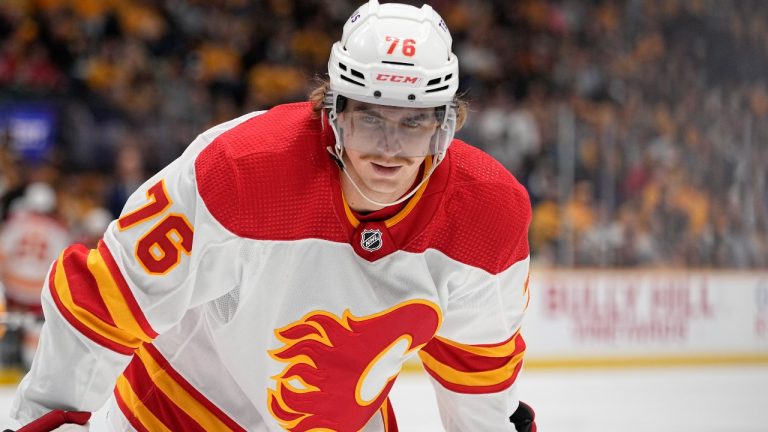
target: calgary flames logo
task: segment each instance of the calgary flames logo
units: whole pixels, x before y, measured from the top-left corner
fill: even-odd
[[[288,364],[281,373],[273,377],[276,382],[275,389],[268,389],[268,404],[271,413],[284,429],[294,432],[323,430],[342,431],[359,431],[384,403],[404,360],[430,341],[442,322],[439,308],[429,301],[407,301],[380,313],[364,317],[355,317],[347,309],[341,318],[323,311],[312,312],[296,322],[275,331],[276,336],[285,346],[268,352],[273,358]]]

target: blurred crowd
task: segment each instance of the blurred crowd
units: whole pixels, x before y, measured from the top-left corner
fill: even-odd
[[[471,108],[468,122],[458,136],[494,155],[528,188],[534,207],[530,234],[533,259],[543,265],[766,268],[768,264],[768,110],[768,3],[760,0],[439,0],[430,2],[448,23],[460,61],[461,91]],[[127,197],[143,180],[178,156],[197,134],[214,124],[283,102],[303,100],[325,70],[331,44],[338,39],[344,21],[361,0],[1,0],[0,5],[0,107],[31,100],[52,106],[56,114],[55,145],[45,157],[27,158],[14,151],[14,137],[8,127],[0,128],[0,218],[6,219],[29,183],[47,183],[56,189],[56,217],[77,233],[103,228],[105,214],[117,215]]]

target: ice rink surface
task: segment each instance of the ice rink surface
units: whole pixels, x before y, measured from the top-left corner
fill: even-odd
[[[519,380],[521,397],[537,411],[537,423],[541,432],[768,432],[768,366],[739,366],[735,367],[683,367],[667,368],[541,371],[537,370],[524,371]],[[400,428],[404,432],[429,432],[442,430],[434,397],[429,382],[423,374],[410,373],[400,376],[393,390],[392,399]],[[0,386],[0,429],[17,426],[7,415],[14,388]]]

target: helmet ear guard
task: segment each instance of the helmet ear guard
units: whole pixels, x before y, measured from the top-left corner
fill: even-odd
[[[447,107],[445,106],[437,106],[439,107],[435,107],[435,117],[440,124],[442,125],[445,120],[446,113],[447,111]]]
[[[323,104],[325,109],[332,110],[337,114],[343,112],[347,104],[347,97],[340,94],[336,94],[332,91],[328,90],[324,97]]]

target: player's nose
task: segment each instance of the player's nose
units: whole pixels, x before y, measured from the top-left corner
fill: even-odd
[[[377,149],[382,156],[393,157],[399,155],[402,151],[402,144],[401,139],[396,131],[391,130],[381,136],[377,145]]]

